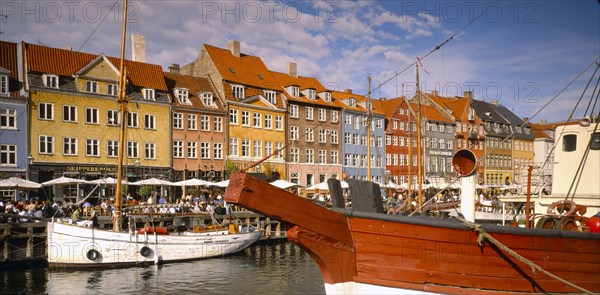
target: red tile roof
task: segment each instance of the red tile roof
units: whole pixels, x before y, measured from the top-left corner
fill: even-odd
[[[456,122],[454,120],[441,113],[436,107],[428,105],[422,104],[421,105],[421,116],[426,119],[441,122],[452,123]],[[417,111],[417,104],[411,101],[410,105],[412,109],[415,114]]]
[[[229,50],[216,47],[207,44],[203,44],[204,48],[217,68],[224,80],[238,83],[249,86],[252,86],[264,89],[276,90],[281,91],[279,84],[273,77],[268,69],[260,57],[243,54],[240,54],[239,58],[234,56]]]
[[[406,98],[402,96],[402,97],[393,98],[389,99],[374,100],[374,104],[376,108],[380,109],[385,115],[386,117],[391,118],[395,115],[394,114],[398,112],[398,110],[402,105]]]
[[[299,87],[301,91],[305,89],[315,89],[317,95],[315,100],[311,100],[301,93],[299,97],[294,97],[286,93],[286,96],[289,101],[293,101],[309,103],[319,105],[337,107],[343,108],[345,105],[332,97],[332,102],[327,102],[318,96],[319,92],[330,91],[324,87],[316,78],[299,76],[297,77],[293,77],[287,74],[273,71],[270,72],[274,78],[279,84],[282,90],[286,87],[294,85]]]
[[[31,44],[23,42],[26,51],[27,69],[29,71],[52,74],[62,76],[71,76],[99,56],[99,54],[92,54]],[[130,83],[136,86],[166,91],[167,89],[163,74],[162,67],[158,65],[125,60],[124,65],[127,70],[127,76]],[[120,58],[108,57],[111,63],[117,68],[120,66]]]
[[[164,75],[166,83],[169,89],[169,93],[173,98],[173,105],[177,106],[195,108],[195,109],[216,110],[223,110],[221,103],[216,94],[209,79],[204,77],[199,77],[184,75],[172,74],[164,72]],[[175,96],[173,90],[176,88],[184,88],[188,90],[188,99],[191,101],[191,105],[180,102]],[[214,101],[217,107],[215,108],[205,106],[198,94],[204,92],[209,92],[213,94]]]
[[[17,57],[18,44],[4,41],[0,41],[0,67],[9,71],[10,71],[9,89],[11,93],[11,97],[15,97],[16,98],[20,97],[19,90],[19,71]]]

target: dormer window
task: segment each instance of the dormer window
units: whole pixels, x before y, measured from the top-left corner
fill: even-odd
[[[291,89],[291,95],[294,97],[299,97],[299,87],[297,86],[292,86]]]
[[[264,96],[267,100],[273,104],[276,104],[276,92],[274,91],[269,90],[265,90],[264,92]]]
[[[43,76],[44,86],[46,87],[59,89],[59,79],[57,75],[44,74]]]
[[[324,97],[324,101],[327,102],[331,102],[331,93],[329,92],[325,92]]]
[[[7,95],[9,91],[9,82],[8,84],[9,79],[7,75],[0,75],[0,95]]]
[[[469,108],[468,111],[468,120],[470,121],[474,121],[475,117],[475,112],[473,108]]]
[[[86,81],[86,92],[91,93],[98,93],[98,83],[95,81]]]
[[[107,87],[107,94],[109,95],[116,96],[117,94],[118,87],[117,84],[108,84]]]
[[[352,98],[351,97],[348,101],[349,108],[350,107],[354,107],[352,108],[356,107],[356,99]]]
[[[174,88],[174,93],[177,98],[181,103],[190,104],[191,104],[191,101],[189,99],[189,92],[187,89],[183,88],[176,88],[175,90]]]
[[[201,93],[200,98],[201,96],[202,103],[207,107],[215,108],[216,106],[213,100],[213,94],[208,92],[204,92],[206,93]]]
[[[316,96],[316,93],[314,89],[308,89],[308,98],[311,100],[315,100]]]
[[[234,98],[243,99],[245,96],[244,90],[244,86],[240,85],[232,85],[232,90],[233,96]]]
[[[142,92],[143,92],[143,98],[146,100],[155,100],[155,91],[154,89],[144,88]]]

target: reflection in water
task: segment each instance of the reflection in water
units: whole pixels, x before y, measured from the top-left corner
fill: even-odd
[[[38,267],[21,270],[0,271],[0,293],[19,294],[132,294],[214,294],[324,294],[324,286],[316,263],[301,249],[289,243],[267,245],[258,245],[251,247],[240,253],[230,256],[183,263],[175,263],[156,266],[101,270],[56,271]]]

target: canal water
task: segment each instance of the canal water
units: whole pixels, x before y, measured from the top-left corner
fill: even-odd
[[[325,294],[324,285],[317,266],[307,253],[289,242],[258,245],[250,247],[239,253],[231,256],[181,263],[175,263],[156,266],[101,270],[62,271],[50,270],[42,266],[8,270],[0,270],[0,294],[155,294],[169,294],[173,295],[196,294]]]

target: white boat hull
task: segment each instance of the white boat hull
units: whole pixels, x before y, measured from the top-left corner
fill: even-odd
[[[241,251],[255,242],[262,236],[262,231],[255,231],[247,233],[229,234],[225,231],[198,233],[185,232],[180,234],[161,235],[157,234],[141,234],[137,232],[116,232],[109,230],[87,227],[57,222],[49,222],[47,227],[48,241],[48,262],[51,267],[92,267],[119,266],[162,263],[192,260],[227,255]]]

